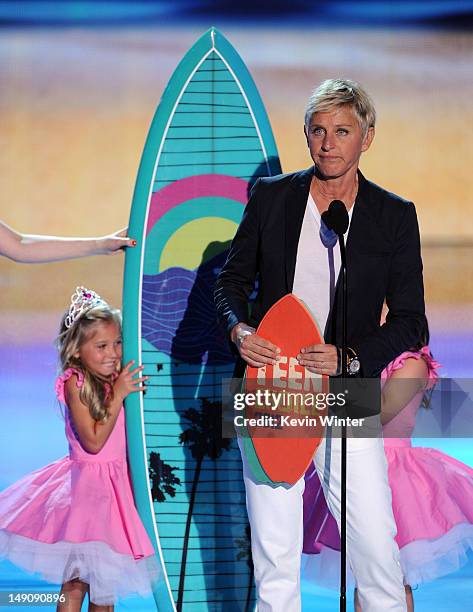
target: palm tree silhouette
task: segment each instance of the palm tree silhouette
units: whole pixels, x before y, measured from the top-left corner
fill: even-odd
[[[181,481],[173,472],[180,468],[174,467],[162,460],[159,453],[152,451],[149,457],[149,476],[151,483],[152,500],[158,502],[165,502],[166,496],[175,497],[176,493],[175,485],[180,485]]]
[[[245,537],[235,539],[235,543],[236,547],[239,551],[237,555],[237,560],[246,560],[248,566],[250,571],[249,574],[249,581],[247,593],[247,597],[245,607],[245,612],[249,612],[253,593],[253,579],[254,567],[251,550],[251,529],[248,523],[245,529]]]
[[[224,450],[229,450],[231,446],[231,440],[222,438],[222,404],[218,401],[212,401],[206,398],[201,398],[201,410],[190,408],[183,413],[183,419],[189,422],[190,427],[182,432],[179,437],[179,442],[188,448],[195,461],[195,469],[189,501],[181,563],[177,607],[178,612],[182,612],[185,577],[188,547],[192,515],[203,461],[206,456],[214,461],[220,457]]]

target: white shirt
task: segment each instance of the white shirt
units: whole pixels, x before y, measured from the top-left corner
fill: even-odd
[[[335,243],[328,247],[322,240],[321,231],[321,216],[309,191],[307,203],[298,244],[293,290],[294,294],[305,303],[317,323],[322,336],[323,334],[334,296],[336,283],[340,269],[340,251],[337,240],[334,236]],[[346,241],[348,234],[354,206],[348,211],[349,217],[349,226],[344,236]]]

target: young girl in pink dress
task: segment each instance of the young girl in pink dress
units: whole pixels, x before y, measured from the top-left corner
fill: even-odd
[[[72,298],[71,306],[63,318],[58,339],[58,346],[62,373],[56,381],[56,394],[65,408],[65,431],[69,446],[69,455],[30,474],[0,493],[0,558],[6,558],[27,571],[36,572],[49,583],[62,584],[58,609],[73,612],[80,610],[85,594],[89,594],[89,611],[112,610],[117,598],[133,593],[147,596],[160,574],[153,548],[135,508],[128,472],[123,401],[130,393],[144,390],[145,377],[140,375],[142,367],[132,368],[132,361],[121,370],[121,321],[119,311],[113,309],[93,291],[78,287]]]
[[[467,551],[473,547],[473,469],[434,448],[413,447],[411,441],[417,412],[423,401],[426,389],[431,388],[437,380],[439,364],[434,360],[426,345],[418,350],[404,352],[386,367],[381,376],[384,382],[382,397],[382,418],[385,450],[388,467],[388,476],[392,494],[392,504],[397,527],[396,540],[399,546],[406,590],[408,611],[414,610],[411,586],[430,581],[459,569],[467,560]],[[303,574],[306,579],[315,581],[322,586],[339,588],[340,542],[337,524],[328,510],[316,471],[312,468],[306,473],[306,486],[304,494],[304,537]],[[361,611],[355,591],[355,610]]]

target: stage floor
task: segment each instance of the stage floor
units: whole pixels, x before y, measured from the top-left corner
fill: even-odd
[[[53,394],[56,363],[56,353],[51,343],[40,342],[36,344],[0,344],[0,350],[2,402],[1,410],[3,426],[0,431],[0,491],[23,475],[56,459],[67,453],[61,413]],[[414,592],[416,612],[466,612],[472,609],[473,593],[473,556],[469,563],[459,571],[446,577],[420,587]],[[444,375],[466,377],[464,353],[469,350],[469,339],[456,334],[446,334],[436,329],[432,346],[434,354],[444,365]],[[58,588],[40,581],[19,570],[9,563],[4,562],[0,564],[0,592],[17,591],[53,591]],[[338,592],[319,588],[311,584],[303,583],[303,612],[326,612],[338,610]],[[473,465],[473,450],[470,440],[423,440],[416,441],[424,446],[435,446],[469,465]],[[154,601],[135,598],[128,598],[115,607],[117,611],[143,612],[155,609]],[[22,606],[22,610],[45,610],[44,606],[39,607]],[[348,610],[353,609],[351,591],[348,600]]]

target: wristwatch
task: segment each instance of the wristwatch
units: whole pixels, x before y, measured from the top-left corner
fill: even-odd
[[[347,367],[348,375],[352,376],[356,375],[360,372],[361,368],[361,364],[359,359],[357,355],[353,349],[347,346]]]
[[[359,359],[357,355],[353,349],[347,346],[347,353],[346,357],[347,363],[347,374],[350,376],[355,376],[360,372],[361,368],[361,364]],[[342,362],[342,348],[338,346],[337,349],[338,358],[337,361],[337,370],[336,375],[339,376],[342,374],[342,370],[341,366]]]

